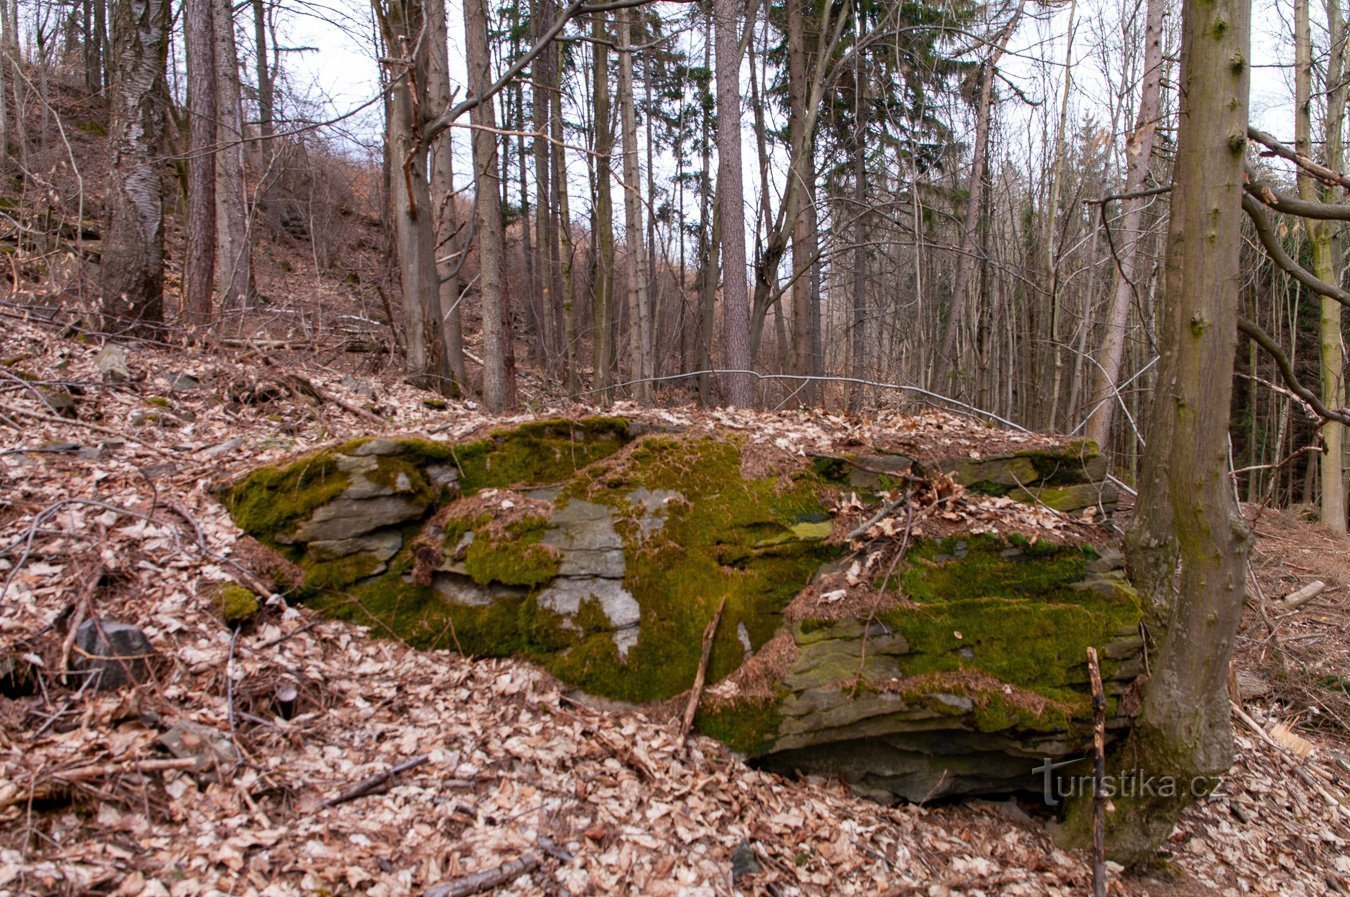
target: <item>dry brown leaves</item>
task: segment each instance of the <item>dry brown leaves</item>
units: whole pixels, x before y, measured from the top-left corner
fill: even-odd
[[[235,894],[406,893],[512,861],[549,839],[563,850],[497,894],[1082,894],[1088,881],[1086,857],[1054,848],[1041,823],[1011,804],[889,808],[855,797],[836,781],[789,781],[750,769],[709,739],[680,744],[674,727],[631,713],[605,713],[577,706],[547,676],[523,664],[421,652],[274,602],[255,625],[233,638],[200,598],[208,584],[242,576],[234,565],[241,536],[209,493],[209,484],[288,453],[368,431],[368,423],[331,403],[228,404],[224,386],[259,375],[255,365],[183,351],[137,348],[131,352],[132,385],[104,387],[91,367],[94,349],[21,324],[0,335],[0,358],[35,381],[0,383],[6,449],[0,459],[0,575],[9,580],[0,604],[0,657],[17,657],[37,670],[37,692],[0,698],[0,893]],[[1112,893],[1324,894],[1350,874],[1345,817],[1304,784],[1264,742],[1241,735],[1238,765],[1218,793],[1190,811],[1170,842],[1175,881],[1121,878]],[[859,422],[812,414],[750,415],[675,409],[649,415],[688,427],[730,427],[785,452],[842,451],[851,444],[893,447],[1038,442],[941,415]],[[90,599],[92,612],[142,626],[160,654],[154,681],[124,694],[74,694],[59,681],[62,620],[95,563],[105,569]],[[177,720],[195,721],[233,740],[246,762],[201,778],[171,765],[153,739]],[[396,410],[389,429],[460,435],[487,422],[465,406],[434,412],[401,383],[382,383],[379,404]],[[78,419],[139,438],[120,444],[75,422],[31,425],[5,413],[6,408],[42,409],[32,388],[79,385]],[[431,760],[399,777],[387,790],[327,809],[319,804],[352,783],[425,753]],[[360,404],[332,371],[292,369],[326,392]],[[731,855],[746,844],[759,871],[732,881]],[[201,389],[173,393],[168,379],[185,373],[200,379]],[[288,682],[297,696],[286,713],[277,697]]]

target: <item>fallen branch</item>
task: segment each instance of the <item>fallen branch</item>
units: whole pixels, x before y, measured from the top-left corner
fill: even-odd
[[[1108,884],[1105,863],[1105,817],[1107,798],[1105,787],[1105,725],[1106,703],[1096,648],[1089,646],[1086,650],[1091,681],[1094,735],[1093,751],[1094,755],[1093,832],[1093,897],[1106,897]]]
[[[466,897],[493,889],[514,880],[538,867],[541,861],[540,855],[533,853],[527,853],[521,857],[491,869],[435,886],[425,891],[422,897]]]
[[[1325,582],[1318,580],[1314,580],[1302,588],[1284,597],[1280,602],[1280,609],[1286,611],[1292,611],[1307,603],[1322,593],[1326,587]]]
[[[693,686],[684,713],[680,733],[681,741],[687,738],[692,727],[704,687],[712,649],[718,627],[727,602],[727,597],[724,593],[712,619],[705,629],[702,642],[702,651]]]
[[[5,409],[6,414],[15,414],[48,423],[71,426],[75,426],[125,441],[134,443],[162,457],[171,458],[176,456],[172,453],[128,434],[124,431],[115,430],[76,419],[60,417],[42,414],[19,407],[10,407]]]
[[[1313,765],[1306,759],[1297,758],[1281,745],[1255,720],[1238,705],[1230,701],[1231,710],[1247,727],[1271,747],[1288,763],[1299,778],[1327,801],[1330,805],[1350,816],[1350,804],[1346,800],[1331,793],[1326,786],[1338,783],[1332,774]]]
[[[142,760],[124,764],[98,764],[78,767],[64,771],[51,773],[41,782],[36,782],[36,775],[31,781],[31,787],[14,782],[0,785],[0,808],[27,801],[32,797],[45,798],[56,784],[67,785],[132,773],[147,773],[189,769],[198,764],[198,758],[182,758]]]
[[[429,761],[429,755],[424,754],[366,778],[348,787],[332,798],[324,800],[318,807],[322,808],[329,808],[358,798],[366,795],[394,779],[397,775],[424,764]]]

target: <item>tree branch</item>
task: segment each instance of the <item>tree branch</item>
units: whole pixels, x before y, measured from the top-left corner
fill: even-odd
[[[1334,410],[1327,408],[1314,391],[1301,384],[1297,379],[1287,355],[1275,340],[1255,323],[1244,318],[1238,318],[1238,330],[1257,343],[1275,362],[1285,383],[1294,394],[1308,405],[1318,417],[1325,421],[1334,421],[1350,425],[1350,409],[1340,409]]]
[[[1294,163],[1325,183],[1350,188],[1350,176],[1326,167],[1299,153],[1279,141],[1274,137],[1254,127],[1248,126],[1248,138],[1263,145],[1276,155]]]
[[[1350,205],[1325,203],[1310,201],[1276,190],[1267,183],[1257,180],[1252,172],[1248,171],[1248,180],[1244,186],[1247,192],[1267,206],[1279,212],[1308,219],[1350,221]]]
[[[1333,299],[1346,306],[1350,306],[1350,292],[1338,286],[1322,280],[1301,266],[1285,252],[1260,202],[1249,193],[1243,195],[1243,208],[1254,224],[1259,239],[1272,261],[1302,285],[1320,296]]]

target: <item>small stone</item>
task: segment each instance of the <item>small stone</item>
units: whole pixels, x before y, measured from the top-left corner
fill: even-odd
[[[107,344],[95,355],[94,363],[105,383],[122,383],[130,379],[131,375],[125,349],[117,345]]]
[[[72,668],[93,678],[92,687],[101,690],[114,690],[129,684],[139,684],[149,678],[148,660],[155,652],[146,634],[135,626],[101,618],[86,620],[78,627],[74,644],[75,656],[72,661]]]
[[[61,417],[73,418],[77,417],[77,400],[71,393],[63,389],[44,389],[40,389],[43,399],[52,411]]]
[[[175,374],[170,377],[169,382],[169,390],[176,392],[187,392],[194,391],[202,387],[201,381],[196,377],[190,374]]]
[[[231,740],[222,731],[188,720],[180,720],[158,737],[157,741],[176,757],[183,759],[193,759],[197,762],[190,770],[196,773],[213,772],[218,767],[235,765],[240,758]]]
[[[731,856],[731,865],[733,878],[740,878],[744,876],[753,875],[762,870],[754,850],[753,844],[749,839],[745,839],[736,847]]]

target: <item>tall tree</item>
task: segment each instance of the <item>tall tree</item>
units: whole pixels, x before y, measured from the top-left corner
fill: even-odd
[[[723,366],[734,373],[724,376],[724,399],[729,405],[751,408],[755,403],[754,377],[749,373],[751,367],[749,299],[746,280],[745,223],[743,200],[741,146],[740,59],[739,30],[742,5],[735,0],[714,0],[718,173],[717,197],[721,223],[723,322]]]
[[[458,390],[463,393],[469,389],[463,343],[462,284],[459,276],[468,247],[456,239],[460,224],[456,210],[456,193],[454,185],[454,147],[449,128],[440,131],[431,141],[430,195],[433,209],[438,301],[436,312],[441,318],[445,353],[450,373]],[[453,99],[449,78],[448,48],[445,0],[427,0],[427,21],[428,69],[427,99],[431,115],[438,116],[446,112]]]
[[[187,92],[189,125],[188,192],[185,258],[185,309],[188,323],[200,326],[211,322],[215,281],[216,227],[217,80],[216,71],[216,36],[214,24],[214,0],[186,0],[184,22],[188,75]]]
[[[946,382],[948,371],[953,365],[957,338],[963,323],[978,251],[979,223],[984,213],[986,185],[986,173],[993,105],[993,87],[998,65],[1021,17],[1025,3],[1019,2],[1013,14],[989,43],[989,55],[980,65],[978,72],[979,97],[977,104],[966,218],[960,246],[950,309],[941,347],[934,360],[930,388],[941,392],[949,386]]]
[[[1328,167],[1338,169],[1341,162],[1341,132],[1345,110],[1344,57],[1344,28],[1338,0],[1327,0],[1330,49],[1329,64],[1326,75],[1325,160]],[[1312,159],[1312,108],[1313,60],[1309,0],[1295,0],[1295,152]],[[1321,425],[1324,448],[1319,460],[1321,484],[1321,522],[1324,527],[1343,534],[1347,529],[1346,500],[1343,473],[1344,425],[1330,419]],[[1342,319],[1341,303],[1335,298],[1320,296],[1319,355],[1321,374],[1321,401],[1329,408],[1340,408],[1344,401]],[[1341,283],[1334,250],[1335,225],[1330,221],[1308,220],[1305,224],[1314,275],[1326,283]],[[1323,198],[1317,182],[1305,168],[1299,166],[1297,177],[1299,196],[1306,202],[1315,202]],[[1328,189],[1327,201],[1334,201],[1333,191]]]
[[[1114,272],[1101,345],[1097,355],[1086,435],[1104,450],[1109,447],[1112,424],[1118,400],[1117,391],[1124,355],[1125,338],[1132,298],[1137,294],[1138,262],[1146,197],[1139,196],[1147,182],[1160,116],[1160,100],[1164,62],[1162,50],[1163,21],[1166,8],[1165,0],[1146,0],[1143,70],[1138,110],[1133,128],[1126,142],[1126,175],[1123,219],[1120,228],[1120,249],[1119,268]]]
[[[1168,777],[1180,787],[1114,797],[1116,812],[1108,818],[1108,850],[1123,863],[1149,861],[1173,827],[1182,809],[1230,768],[1233,750],[1227,681],[1232,650],[1245,599],[1248,531],[1236,508],[1228,472],[1228,426],[1237,330],[1244,157],[1247,145],[1249,0],[1184,0],[1180,82],[1181,109],[1166,253],[1166,296],[1162,312],[1157,399],[1153,402],[1136,512],[1127,537],[1127,561],[1132,578],[1164,629],[1133,729],[1113,761],[1134,776]],[[1079,822],[1090,818],[1089,800],[1079,802]]]
[[[613,339],[613,303],[615,256],[611,172],[614,135],[611,113],[608,53],[609,39],[603,14],[592,15],[592,60],[594,132],[595,197],[593,206],[594,228],[596,249],[592,299],[594,388],[600,401],[607,402],[612,398],[611,377],[615,357]]]
[[[493,102],[487,101],[493,84],[488,38],[488,14],[486,0],[466,0],[463,5],[469,85],[472,95],[480,100],[470,111],[473,130],[472,145],[475,191],[474,201],[479,255],[479,292],[481,303],[483,346],[483,399],[488,411],[502,412],[516,405],[516,393],[510,319],[502,285],[502,268],[504,241],[501,200],[501,182]]]
[[[215,64],[217,83],[217,107],[216,138],[218,149],[216,170],[217,232],[216,286],[222,310],[240,310],[248,307],[253,296],[252,257],[244,169],[246,156],[245,151],[239,65],[231,0],[212,0],[214,7]]]
[[[431,199],[427,161],[427,126],[430,116],[428,93],[431,48],[425,39],[426,9],[422,0],[375,0],[374,8],[388,57],[396,67],[387,105],[387,143],[390,177],[390,207],[400,272],[405,330],[406,369],[410,382],[427,389],[449,390],[450,372],[441,335],[440,291],[435,256],[435,211]]]
[[[650,404],[652,400],[652,329],[649,304],[647,259],[644,244],[642,205],[633,76],[633,59],[631,22],[634,12],[626,10],[619,14],[620,73],[619,84],[623,144],[622,173],[625,195],[625,242],[629,299],[630,353],[630,376],[635,381],[633,394],[640,404]]]
[[[151,333],[163,323],[163,186],[158,149],[165,122],[167,102],[165,70],[171,9],[168,0],[114,0],[112,34],[113,75],[109,137],[113,154],[106,199],[108,209],[101,269],[104,328],[110,332]]]

